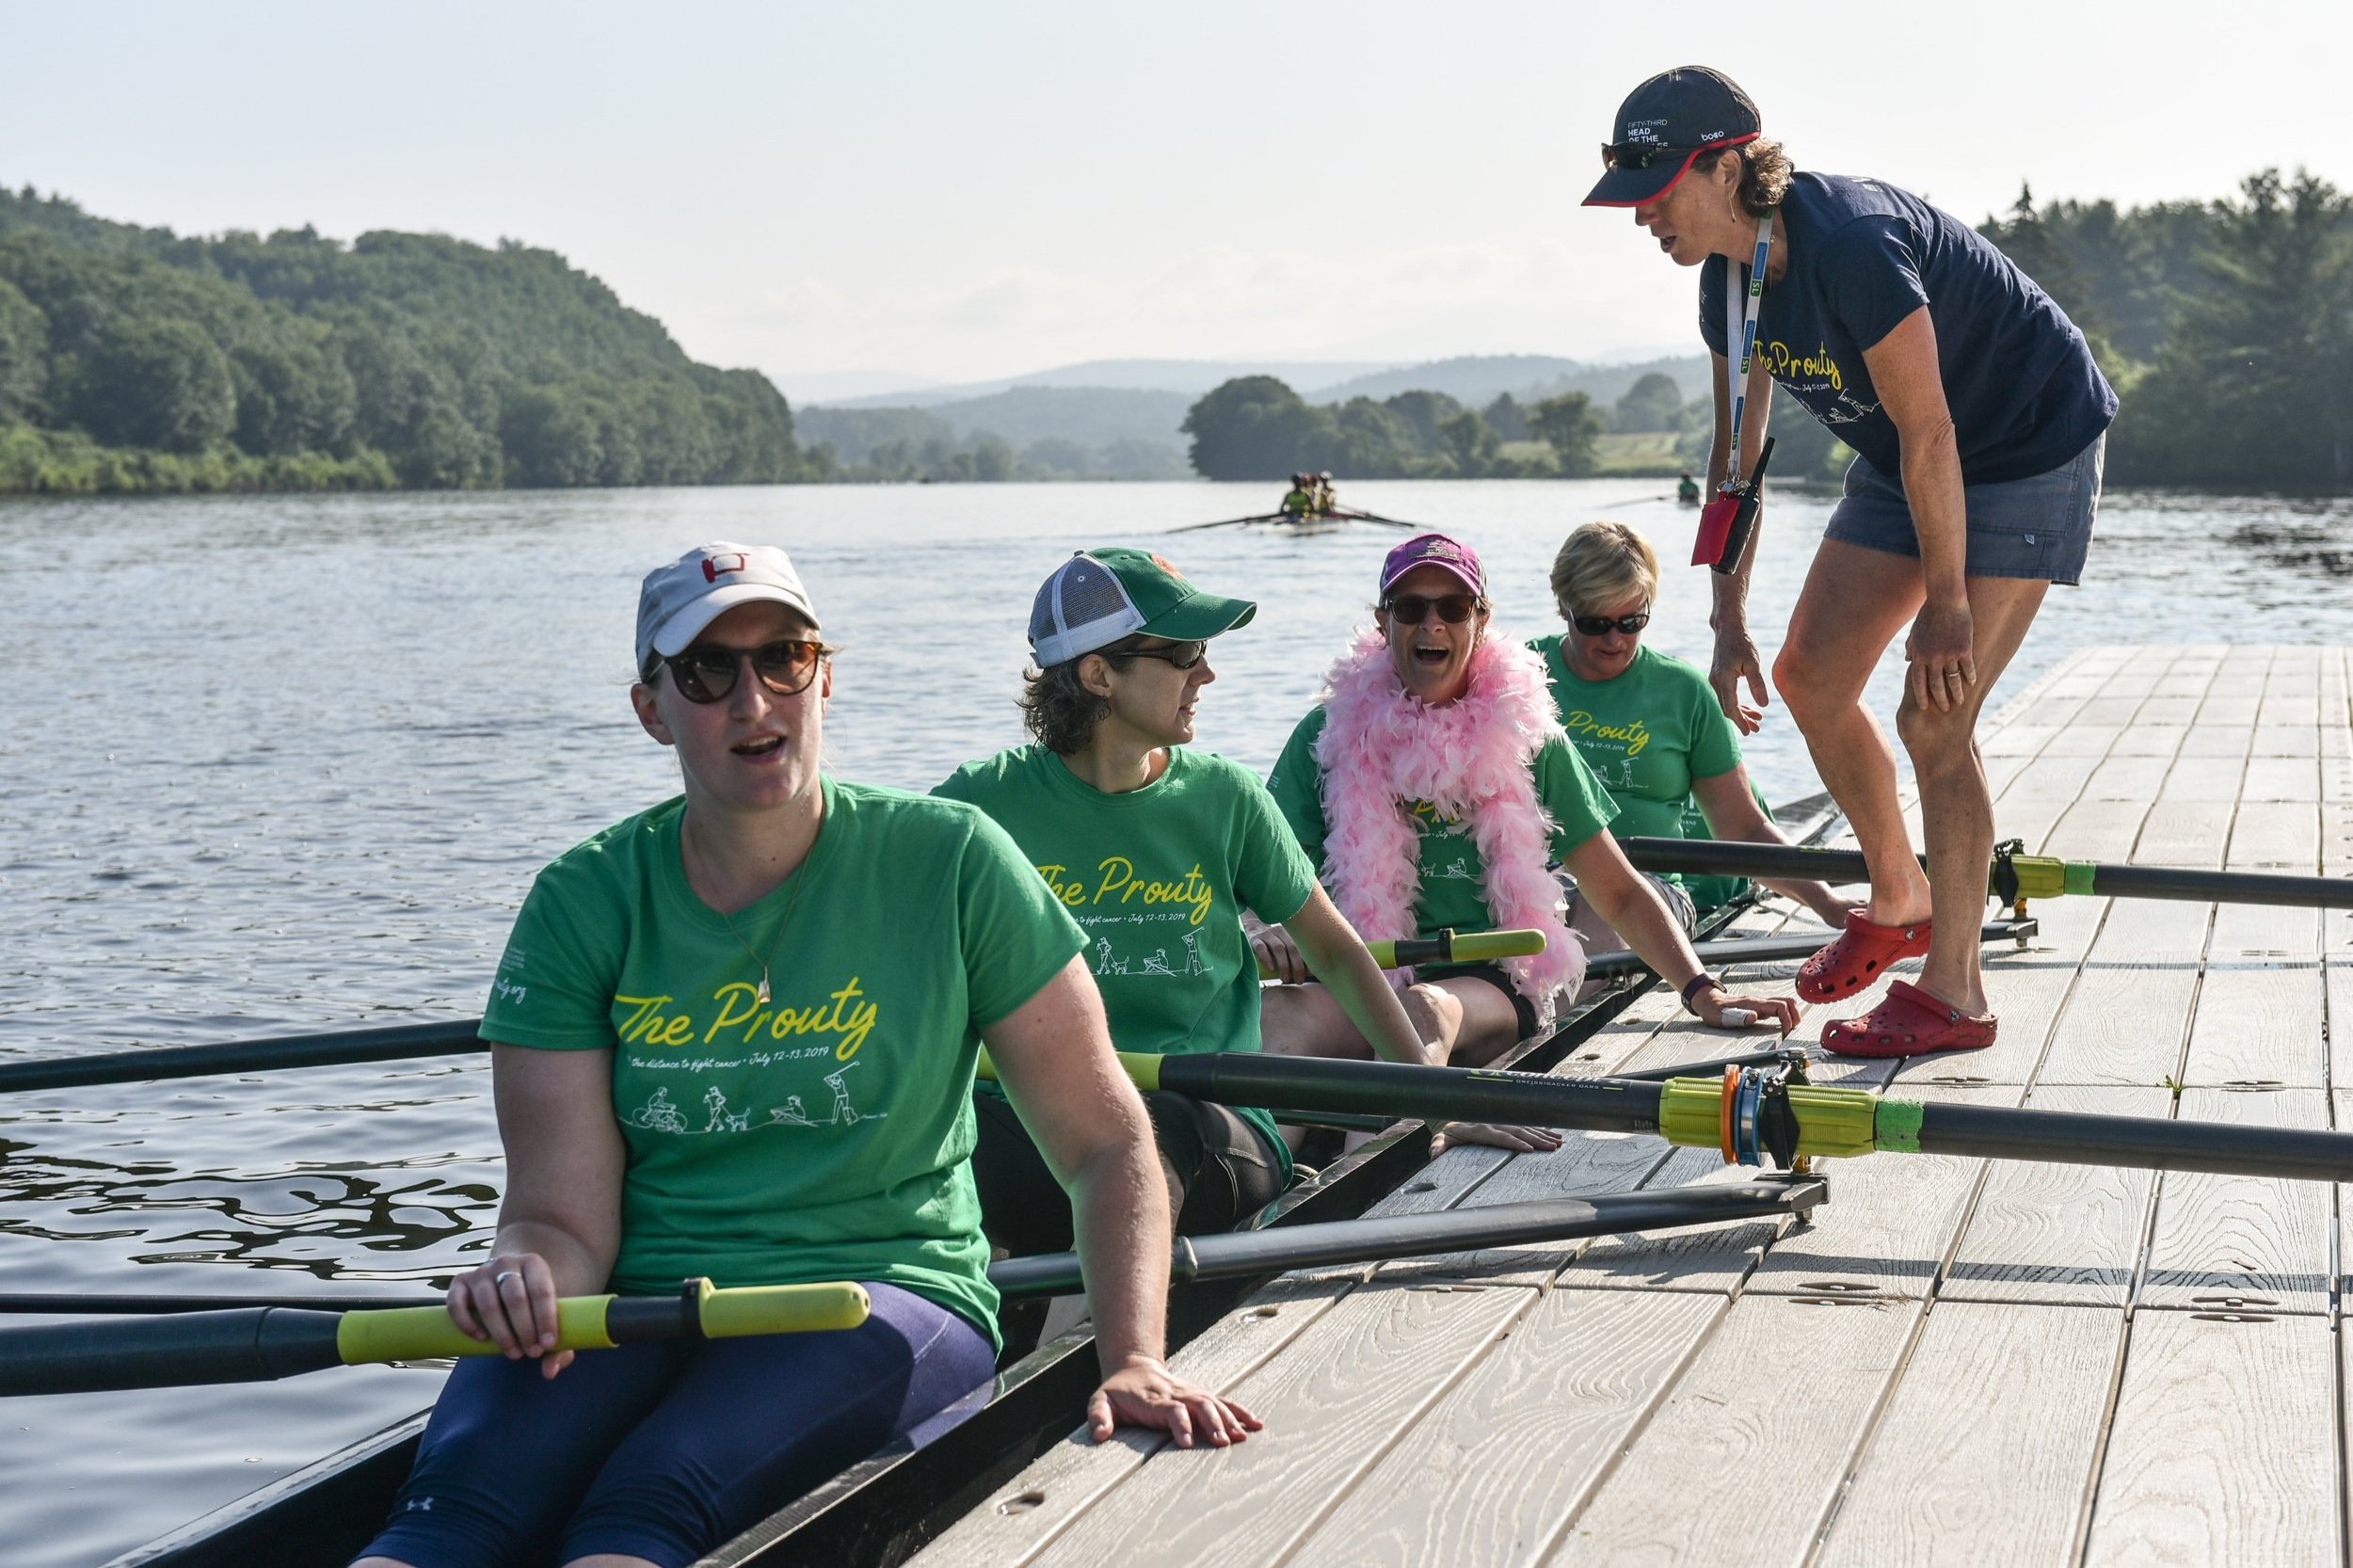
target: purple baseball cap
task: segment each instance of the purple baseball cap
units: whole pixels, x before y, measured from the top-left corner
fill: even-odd
[[[1478,553],[1469,546],[1443,533],[1430,532],[1415,536],[1397,546],[1386,555],[1380,579],[1380,593],[1385,599],[1399,580],[1419,566],[1433,566],[1448,571],[1477,596],[1485,597],[1483,569]]]

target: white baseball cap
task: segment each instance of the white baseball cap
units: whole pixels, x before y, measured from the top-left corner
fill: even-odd
[[[725,611],[741,604],[762,601],[779,602],[806,617],[813,631],[821,624],[808,592],[784,550],[770,546],[749,546],[722,541],[702,545],[648,574],[642,582],[636,630],[637,666],[642,673],[654,657],[678,654]]]

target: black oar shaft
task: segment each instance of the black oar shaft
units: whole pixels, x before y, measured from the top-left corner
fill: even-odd
[[[1817,1177],[1500,1205],[1177,1239],[1171,1262],[1173,1281],[1256,1275],[1312,1267],[1328,1267],[1806,1211],[1821,1200],[1826,1189]],[[1084,1288],[1075,1253],[1008,1259],[991,1267],[991,1281],[1008,1297],[1064,1293]]]
[[[478,1052],[487,1048],[477,1035],[480,1018],[333,1032],[207,1045],[131,1049],[94,1056],[0,1064],[0,1093],[31,1091]]]
[[[1747,963],[1778,962],[1807,957],[1833,939],[1836,934],[1826,929],[1794,935],[1726,938],[1692,943],[1694,954],[1708,968]],[[1637,952],[1613,950],[1590,954],[1587,963],[1588,978],[1611,977],[1646,970],[1647,965]],[[1980,928],[1981,942],[1996,942],[2022,938],[2038,934],[2034,920],[1990,921]]]
[[[2333,1181],[2353,1180],[2353,1137],[2342,1132],[2251,1124],[2188,1121],[1928,1102],[1922,1106],[1916,1144],[1920,1152],[1986,1158]]]
[[[1640,1132],[1657,1130],[1660,1093],[1657,1085],[1616,1080],[1589,1080],[1505,1072],[1240,1053],[1219,1053],[1142,1059],[1157,1064],[1158,1088],[1229,1105],[1303,1109],[1434,1120],[1452,1119]]]
[[[5,1332],[5,1362],[0,1364],[0,1393],[9,1396],[103,1391],[184,1384],[269,1381],[341,1364],[337,1336],[341,1313],[276,1307],[177,1314],[136,1322],[118,1320],[35,1326]],[[201,1366],[204,1375],[192,1381],[186,1374],[190,1366]]]
[[[2047,856],[2020,856],[2016,862],[2022,877],[2041,873],[2025,888],[2031,897],[2061,893],[2305,907],[2353,908],[2353,878],[2057,860]],[[1618,841],[1631,862],[1641,870],[1695,874],[1825,880],[1835,884],[1867,881],[1867,864],[1860,851],[1717,840],[1627,837]]]

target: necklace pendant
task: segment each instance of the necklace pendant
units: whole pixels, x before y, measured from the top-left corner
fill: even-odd
[[[772,997],[769,973],[764,968],[756,995],[757,1003],[763,1005],[770,1004]]]

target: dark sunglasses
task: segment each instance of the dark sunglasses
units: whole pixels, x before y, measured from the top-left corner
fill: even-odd
[[[1190,670],[1198,665],[1206,656],[1209,647],[1207,640],[1191,640],[1173,643],[1163,648],[1127,648],[1105,650],[1107,656],[1120,659],[1144,658],[1164,662],[1180,671]]]
[[[1399,595],[1383,601],[1382,608],[1395,620],[1403,625],[1419,626],[1433,607],[1442,621],[1450,624],[1461,624],[1468,619],[1481,602],[1475,595],[1461,593],[1432,597],[1414,595]]]
[[[1647,168],[1655,160],[1685,158],[1704,149],[1671,147],[1643,142],[1602,144],[1601,152],[1605,168]]]
[[[780,696],[795,695],[808,686],[824,656],[833,650],[818,641],[785,638],[750,649],[728,648],[715,645],[695,645],[672,656],[657,658],[653,664],[667,667],[680,695],[700,705],[726,699],[735,689],[742,665],[748,662],[758,679],[771,692]]]
[[[1601,636],[1613,629],[1621,633],[1631,635],[1643,630],[1651,617],[1650,611],[1644,611],[1613,618],[1596,616],[1576,616],[1571,618],[1574,628],[1579,634],[1590,637]]]

